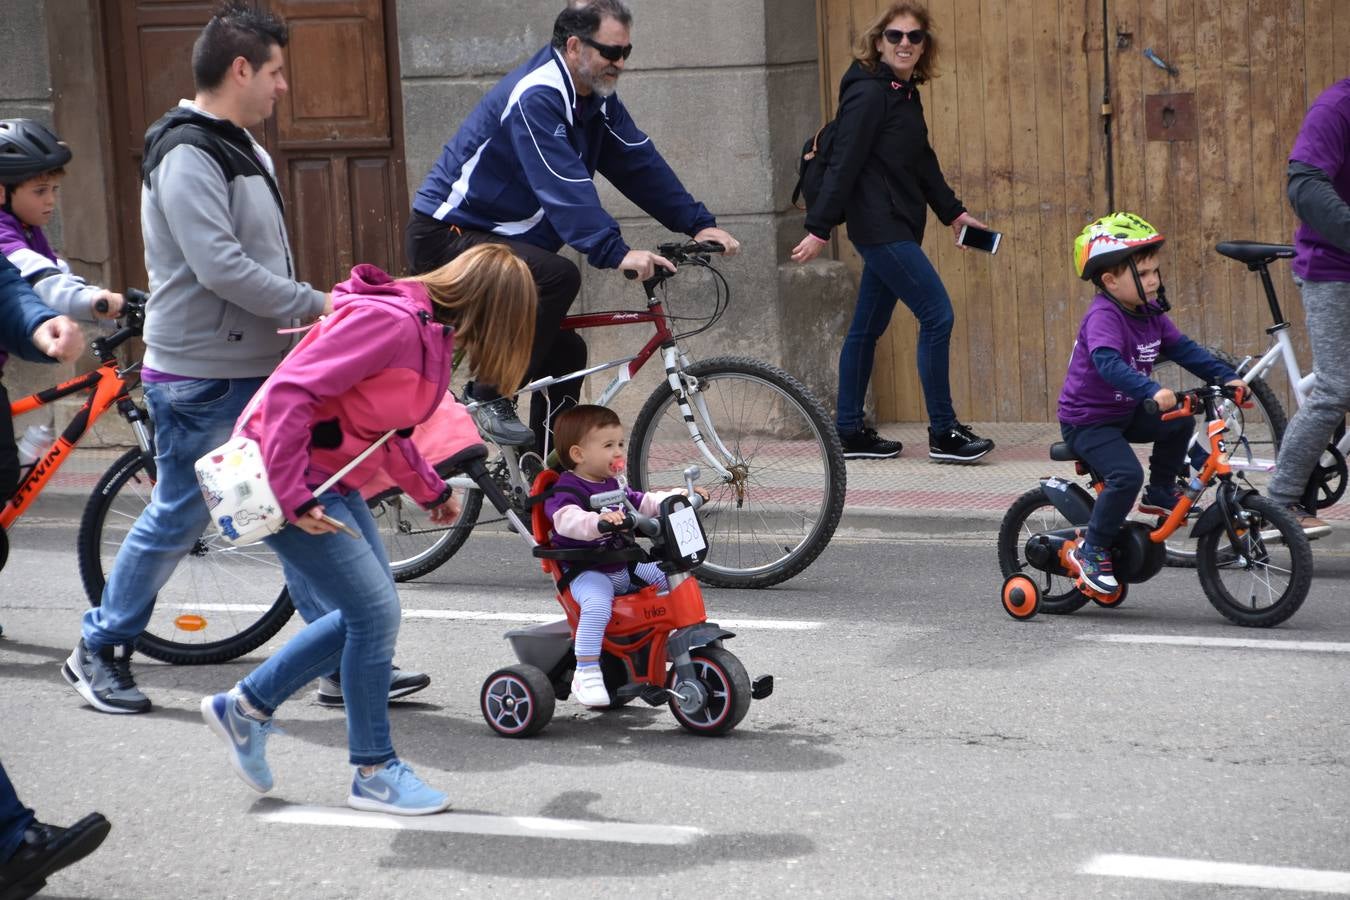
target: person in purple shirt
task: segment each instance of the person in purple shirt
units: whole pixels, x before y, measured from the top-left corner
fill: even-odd
[[[1294,414],[1280,446],[1275,473],[1267,490],[1270,498],[1289,507],[1310,537],[1329,532],[1329,525],[1315,517],[1303,498],[1312,471],[1350,407],[1350,370],[1344,365],[1350,351],[1350,80],[1344,78],[1323,91],[1308,110],[1288,160],[1288,199],[1301,222],[1295,234],[1296,254],[1292,267],[1300,285],[1316,378],[1306,402]]]
[[[1109,553],[1142,486],[1145,490],[1139,510],[1148,515],[1167,516],[1179,500],[1178,476],[1184,472],[1186,449],[1194,427],[1191,418],[1163,421],[1160,413],[1177,405],[1175,393],[1151,379],[1153,367],[1161,358],[1171,359],[1203,380],[1241,383],[1235,371],[1179,331],[1170,319],[1158,260],[1165,237],[1140,217],[1120,211],[1086,225],[1074,243],[1075,265],[1080,278],[1092,281],[1098,291],[1081,323],[1057,406],[1063,437],[1075,454],[1103,477],[1106,485],[1095,503],[1083,543],[1071,551],[1071,559],[1086,585],[1107,595],[1118,589]],[[1153,442],[1148,485],[1144,485],[1143,470],[1130,444]],[[1145,412],[1142,401],[1152,398],[1159,411]]]

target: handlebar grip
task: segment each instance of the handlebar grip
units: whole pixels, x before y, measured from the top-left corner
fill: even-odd
[[[109,308],[109,304],[106,298],[100,298],[94,302],[94,310],[99,313],[106,313]]]
[[[620,531],[629,530],[634,527],[635,522],[631,514],[625,513],[623,522],[619,524],[615,524],[605,520],[600,520],[597,525],[598,531],[602,534],[608,534]]]
[[[636,280],[638,277],[638,271],[631,269],[622,269],[625,278],[629,280]]]
[[[1159,406],[1152,398],[1147,398],[1142,401],[1142,407],[1145,413],[1152,415],[1159,413]]]

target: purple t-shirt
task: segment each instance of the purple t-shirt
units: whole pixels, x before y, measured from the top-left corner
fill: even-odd
[[[1129,397],[1105,380],[1096,369],[1091,358],[1092,352],[1103,347],[1115,349],[1128,366],[1150,378],[1154,364],[1165,351],[1184,337],[1167,315],[1138,317],[1127,314],[1109,298],[1099,293],[1093,299],[1079,329],[1058,403],[1058,417],[1061,422],[1073,425],[1086,425],[1122,419],[1133,415],[1139,399]]]
[[[1338,195],[1350,203],[1350,114],[1350,79],[1344,79],[1333,84],[1320,94],[1308,110],[1289,158],[1318,168],[1326,173]],[[1350,282],[1350,255],[1334,245],[1307,224],[1300,224],[1295,233],[1296,256],[1292,264],[1292,271],[1304,280]]]
[[[586,480],[571,471],[564,471],[555,482],[554,492],[544,503],[544,513],[551,522],[557,510],[565,506],[576,505],[587,511],[600,511],[591,509],[590,496],[616,490],[620,487],[617,479],[612,477],[598,483]],[[554,533],[550,540],[551,545],[560,549],[593,549],[599,551],[622,548],[629,543],[622,534],[614,533],[604,536],[598,541],[587,541],[570,538]],[[610,564],[592,567],[570,562],[567,568],[594,568],[604,572],[616,572],[626,567],[622,564]],[[627,488],[626,493],[629,500],[635,508],[641,505],[643,494]]]

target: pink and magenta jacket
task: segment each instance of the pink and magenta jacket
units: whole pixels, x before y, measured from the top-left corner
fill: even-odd
[[[355,266],[349,280],[334,287],[334,311],[313,327],[270,376],[236,423],[236,433],[255,439],[261,447],[269,481],[288,519],[293,521],[317,504],[312,491],[392,428],[402,431],[342,478],[339,490],[360,490],[369,480],[386,477],[424,507],[431,508],[449,495],[445,484],[408,436],[414,427],[430,418],[446,396],[451,373],[453,329],[435,321],[430,300],[421,284],[397,281],[372,264]],[[458,448],[480,441],[466,414],[466,427]]]

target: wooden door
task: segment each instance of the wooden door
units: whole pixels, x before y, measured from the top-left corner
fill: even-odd
[[[296,264],[297,277],[325,290],[346,275],[354,262],[370,262],[394,272],[403,268],[401,237],[407,207],[398,85],[392,0],[272,0],[271,9],[286,19],[291,31],[285,66],[290,89],[277,105],[276,114],[254,133],[273,157],[287,209],[287,222]],[[175,0],[117,0],[104,6],[110,75],[115,188],[120,235],[118,283],[145,284],[139,220],[140,192],[139,172],[145,129],[180,99],[194,95],[190,64],[191,46],[211,13],[212,3]]]
[[[957,315],[950,366],[957,413],[967,420],[1051,421],[1076,330],[1091,289],[1073,276],[1070,247],[1082,225],[1113,207],[1141,213],[1169,237],[1163,270],[1178,325],[1198,340],[1244,355],[1265,348],[1268,319],[1257,280],[1240,265],[1215,254],[1212,246],[1224,238],[1290,242],[1295,224],[1283,191],[1286,160],[1306,108],[1327,84],[1350,75],[1350,4],[1337,0],[1022,0],[928,0],[942,56],[939,78],[922,90],[931,139],[948,180],[973,214],[1006,233],[997,257],[955,250],[949,233],[931,215],[925,248],[950,292]],[[901,307],[879,349],[873,383],[882,420],[924,420],[922,395],[914,369],[914,321]],[[839,77],[850,62],[850,42],[887,4],[878,0],[819,0],[823,107],[833,114]],[[1286,264],[1277,266],[1277,287],[1290,320],[1301,325],[1302,311]],[[858,267],[850,245],[839,240],[839,257]],[[1145,56],[1147,49],[1177,72],[1172,75]],[[1106,140],[1104,107],[1110,108],[1111,138]]]
[[[1212,248],[1221,240],[1241,239],[1290,244],[1297,222],[1285,197],[1287,160],[1308,106],[1332,81],[1350,75],[1350,6],[1333,0],[1255,0],[1237,5],[1221,0],[1111,0],[1109,21],[1117,111],[1117,206],[1142,210],[1169,238],[1164,273],[1178,326],[1198,341],[1228,349],[1240,358],[1268,350],[1269,315],[1258,279],[1242,265],[1218,255]],[[1271,266],[1284,312],[1295,327],[1292,334],[1309,362],[1302,307],[1287,264]],[[1144,57],[1149,49],[1176,72],[1170,73]],[[1273,372],[1270,381],[1287,392],[1282,374]]]

